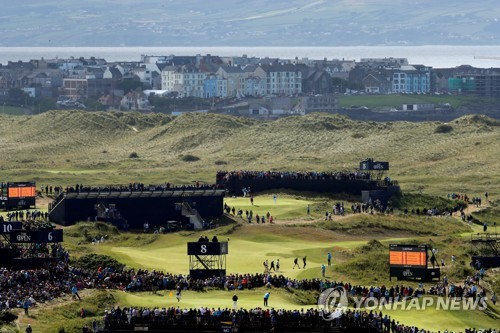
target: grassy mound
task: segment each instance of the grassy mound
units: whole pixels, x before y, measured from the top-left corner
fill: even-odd
[[[489,226],[490,230],[495,230],[495,226],[500,226],[500,200],[496,201],[492,202],[491,201],[490,206],[481,208],[477,211],[473,212],[472,215],[474,219],[478,220],[481,225],[485,223]]]
[[[354,121],[342,116],[325,114],[312,114],[302,117],[289,117],[270,122],[213,114],[188,113],[175,117],[158,114],[143,114],[127,112],[52,111],[34,116],[16,116],[0,115],[1,155],[6,156],[2,164],[4,178],[14,181],[32,179],[43,183],[72,184],[76,183],[95,184],[124,183],[134,181],[162,183],[168,173],[170,183],[190,183],[195,179],[212,183],[222,161],[224,169],[289,170],[351,170],[368,156],[391,162],[390,176],[400,181],[404,190],[416,191],[420,189],[426,193],[443,195],[447,192],[467,193],[470,197],[488,190],[492,194],[500,192],[498,163],[491,159],[500,149],[500,133],[497,121],[483,116],[466,116],[449,123],[453,131],[444,135],[434,131],[441,123],[431,122],[413,123],[403,122],[381,123]],[[198,161],[189,162],[189,175],[185,171],[185,162],[178,157],[182,156],[198,156]],[[130,152],[136,152],[140,159],[129,158]]]
[[[10,323],[18,319],[18,316],[10,311],[6,310],[7,311],[1,311],[0,314],[0,321],[2,324],[9,323]]]
[[[115,306],[116,300],[113,294],[106,291],[94,291],[82,293],[82,301],[71,301],[70,296],[64,299],[58,300],[59,303],[47,305],[31,311],[30,319],[34,328],[34,332],[42,332],[46,333],[63,332],[69,333],[74,332],[82,332],[82,327],[86,324],[90,326],[93,319],[101,321],[105,309]],[[83,319],[80,314],[83,308],[86,314]]]
[[[334,269],[337,274],[341,274],[346,277],[345,281],[356,281],[365,285],[379,285],[388,279],[389,263],[387,259],[387,246],[370,248],[370,245],[365,245],[362,249],[358,249],[348,254],[344,253],[343,256],[348,256],[352,257],[340,265],[337,265]]]
[[[389,263],[388,252],[389,244],[394,244],[417,245],[426,244],[432,248],[436,249],[436,258],[440,263],[443,258],[445,261],[445,266],[441,268],[441,274],[448,276],[450,281],[456,283],[461,283],[468,276],[473,275],[473,271],[469,265],[470,259],[470,245],[467,238],[457,236],[449,236],[445,237],[426,237],[401,239],[385,240],[381,242],[377,240],[371,240],[363,245],[355,248],[341,250],[334,256],[338,259],[335,262],[334,272],[341,275],[346,281],[355,281],[364,285],[395,285],[389,281]],[[455,255],[456,261],[451,263],[451,255]],[[410,285],[415,285],[414,281],[409,281]]]
[[[115,271],[120,271],[126,266],[120,263],[112,257],[105,255],[92,254],[88,254],[81,257],[77,259],[72,261],[73,266],[87,270],[93,271],[97,271],[99,267],[106,268],[111,268]]]
[[[466,203],[462,201],[455,200],[451,200],[444,197],[425,194],[409,193],[401,193],[392,196],[389,203],[390,206],[400,210],[408,209],[410,211],[419,208],[421,212],[423,208],[432,208],[436,207],[438,210],[442,211],[445,209],[450,209],[456,206],[464,208],[466,207]]]
[[[443,125],[438,125],[435,130],[435,133],[442,134],[444,134],[449,133],[453,131],[453,127],[447,124],[441,124]]]
[[[383,234],[386,232],[395,232],[408,235],[421,235],[440,236],[458,233],[470,232],[470,228],[454,218],[444,217],[430,217],[410,215],[411,216],[383,215],[375,215],[373,216],[361,214],[357,215],[351,215],[339,221],[323,221],[316,223],[317,226],[328,230],[366,235],[375,234]]]
[[[496,127],[500,126],[500,120],[494,119],[484,115],[474,114],[476,115],[469,115],[458,118],[452,122],[454,123],[463,124],[484,125],[489,126]]]
[[[92,242],[93,239],[99,239],[103,236],[107,238],[120,234],[119,230],[114,226],[108,223],[102,222],[80,222],[70,227],[66,228],[64,232],[66,236],[78,238],[83,238],[84,241],[88,242]]]

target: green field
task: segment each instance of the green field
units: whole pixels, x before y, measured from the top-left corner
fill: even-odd
[[[306,214],[308,205],[313,205],[314,199],[307,200],[289,196],[281,196],[276,198],[276,204],[273,199],[273,194],[269,194],[264,196],[264,195],[255,197],[253,205],[251,203],[249,197],[243,198],[245,197],[227,198],[224,202],[231,207],[235,207],[236,211],[239,209],[253,211],[253,217],[256,213],[260,216],[265,215],[268,211],[274,218],[274,222],[278,222],[277,219],[307,218]],[[243,218],[245,218],[245,214],[243,214]]]
[[[262,261],[266,259],[272,260],[281,259],[281,269],[279,273],[292,278],[321,278],[320,264],[326,263],[326,253],[330,250],[333,254],[333,266],[328,267],[326,277],[330,279],[362,283],[366,285],[393,285],[400,282],[389,282],[386,271],[381,271],[375,276],[359,279],[357,274],[346,273],[342,266],[350,267],[359,254],[369,259],[372,263],[365,263],[363,269],[368,271],[386,260],[388,243],[416,240],[426,241],[429,237],[420,237],[408,229],[408,238],[394,238],[390,232],[380,234],[377,238],[384,244],[381,249],[364,248],[368,238],[364,233],[360,236],[326,230],[317,226],[320,216],[310,216],[310,226],[296,225],[249,225],[243,222],[218,228],[210,232],[184,232],[159,236],[126,234],[118,236],[112,236],[110,241],[102,244],[79,246],[80,250],[111,255],[130,267],[165,270],[169,272],[186,274],[188,270],[188,262],[186,252],[186,242],[196,240],[200,234],[208,235],[217,234],[220,241],[229,238],[229,254],[227,260],[228,273],[254,273],[263,271]],[[476,327],[479,323],[484,327],[494,327],[500,318],[498,306],[485,311],[448,311],[429,308],[424,311],[385,310],[383,311],[401,322],[408,323],[431,330],[460,330],[466,327]],[[154,295],[150,293],[135,293],[113,292],[116,302],[122,306],[133,305],[141,306],[222,307],[231,307],[231,297],[234,292],[215,290],[205,292],[185,291],[179,304],[171,291],[161,291]],[[313,307],[315,298],[300,292],[294,293],[281,289],[272,288],[271,293],[270,307],[291,309]],[[454,252],[460,261],[463,255],[460,251],[461,240],[466,239],[472,230],[468,233],[451,240],[444,231],[432,238],[444,256]],[[248,308],[261,306],[264,289],[259,288],[254,290],[236,291],[240,299],[238,306]],[[307,254],[307,269],[292,269],[293,257],[301,258]],[[275,210],[276,214],[286,214],[288,204],[286,199],[280,196]],[[452,230],[455,221],[447,221],[437,218],[435,222],[445,223],[444,229]],[[75,242],[80,242],[80,238],[69,236],[66,241],[71,248]],[[249,198],[227,199],[232,204],[242,201],[246,202]],[[257,196],[254,202],[269,200],[267,195],[261,197]],[[445,272],[452,273],[453,267],[445,267]],[[66,234],[72,235],[72,226]],[[416,283],[408,283],[416,287]]]
[[[338,99],[341,107],[347,108],[353,105],[360,106],[365,106],[370,108],[387,107],[401,108],[401,105],[406,104],[442,104],[449,103],[454,108],[458,108],[462,103],[471,101],[475,98],[465,96],[443,95],[438,96],[434,95],[413,95],[368,95],[346,96],[342,96]]]
[[[500,223],[500,166],[495,157],[500,149],[500,122],[481,116],[466,116],[450,122],[451,132],[442,133],[438,122],[414,123],[401,122],[387,123],[356,122],[336,115],[315,114],[302,117],[289,117],[271,122],[209,114],[187,114],[177,117],[154,114],[115,112],[52,111],[36,116],[0,115],[0,181],[18,181],[35,180],[37,185],[126,184],[130,182],[188,184],[198,181],[214,183],[216,170],[352,170],[366,157],[390,161],[390,177],[399,181],[404,195],[393,199],[395,214],[350,214],[350,204],[360,198],[341,194],[326,196],[309,193],[288,192],[281,189],[255,195],[253,206],[248,198],[226,197],[225,204],[261,215],[268,212],[274,217],[275,224],[259,224],[228,214],[214,221],[220,227],[206,232],[190,231],[161,235],[128,232],[120,233],[106,226],[82,223],[65,229],[64,244],[74,258],[89,254],[109,255],[129,267],[161,270],[172,273],[188,274],[187,241],[195,241],[202,235],[229,241],[228,273],[263,273],[263,260],[280,260],[282,274],[288,277],[302,279],[321,278],[321,267],[329,250],[333,255],[333,265],[327,269],[326,278],[365,285],[391,285],[402,282],[388,281],[388,247],[390,243],[432,244],[446,261],[454,254],[458,261],[443,268],[443,273],[458,284],[474,272],[468,265],[471,253],[470,236],[481,231],[481,223]],[[176,305],[177,299],[164,292],[159,294],[85,291],[85,301],[80,304],[64,298],[45,309],[34,310],[32,318],[21,316],[18,322],[21,329],[30,321],[37,332],[53,332],[64,326],[67,332],[78,332],[85,321],[77,317],[80,306],[88,307],[92,317],[101,318],[104,308],[114,305]],[[437,311],[430,309],[421,312],[396,310],[389,313],[402,322],[432,330],[462,330],[467,327],[494,327],[500,319],[498,307],[484,312]],[[491,201],[475,212],[471,206],[466,214],[471,213],[480,224],[467,224],[454,217],[405,216],[401,210],[452,204],[445,198],[448,193],[467,193],[469,197],[482,196],[489,191]],[[231,292],[211,290],[203,293],[185,292],[179,306],[229,307]],[[297,291],[272,290],[271,306],[289,308],[314,306],[316,295]],[[240,306],[249,307],[260,306],[264,289],[240,292]],[[347,215],[324,221],[325,213],[337,200],[346,203]],[[488,290],[500,293],[497,273],[489,271],[483,283]],[[307,255],[307,269],[292,269],[294,257],[300,260]],[[90,239],[108,234],[109,241],[93,245]],[[364,105],[362,101],[350,100],[350,104]]]
[[[249,198],[226,198],[226,204],[244,209],[261,208],[281,217],[276,224],[250,224],[238,218],[231,222],[210,231],[187,231],[162,235],[135,233],[118,233],[103,224],[82,223],[65,229],[65,246],[75,256],[93,253],[109,255],[123,263],[128,267],[160,270],[177,274],[188,274],[187,242],[197,240],[200,235],[217,235],[220,240],[229,240],[229,254],[227,258],[227,273],[252,273],[263,272],[262,261],[280,259],[281,268],[279,273],[291,278],[321,278],[321,264],[326,263],[326,254],[330,251],[333,255],[333,265],[327,268],[326,278],[338,281],[347,281],[364,285],[386,285],[403,284],[416,286],[415,282],[388,281],[387,250],[390,243],[419,243],[432,241],[442,257],[449,257],[452,253],[457,256],[457,266],[449,265],[443,269],[451,280],[460,283],[467,269],[467,244],[470,234],[481,229],[478,225],[472,227],[455,219],[394,216],[387,216],[349,215],[345,217],[334,217],[334,221],[324,221],[321,210],[315,208],[330,203],[331,198],[314,196],[306,200],[297,195],[277,192],[278,199],[275,205],[271,193],[254,196],[254,206],[250,206]],[[51,332],[60,327],[66,327],[69,332],[75,331],[86,321],[78,318],[79,307],[85,307],[90,313],[87,323],[94,317],[100,318],[103,309],[112,305],[131,306],[231,307],[232,291],[210,290],[203,292],[185,291],[179,303],[170,291],[132,293],[113,291],[105,296],[101,292],[89,291],[84,292],[84,303],[78,304],[68,298],[62,301],[70,305],[51,308],[47,317],[45,310],[34,310],[31,318],[21,317],[19,321],[22,329],[28,321],[41,332]],[[433,330],[462,330],[467,327],[494,327],[500,318],[498,306],[489,308],[485,311],[446,311],[429,308],[424,311],[382,310],[401,322]],[[271,288],[270,307],[291,309],[314,307],[317,293]],[[251,290],[237,291],[240,307],[250,308],[260,306],[265,287]],[[104,233],[110,236],[107,242],[92,245],[85,237],[93,237]],[[297,257],[302,265],[302,256],[307,256],[307,269],[292,269],[293,258]],[[488,274],[485,283],[497,291],[496,276]],[[309,216],[303,211],[307,203],[313,208]],[[433,226],[430,234],[424,234],[429,226]],[[432,284],[423,284],[427,288]]]
[[[13,106],[9,106],[0,104],[0,114],[9,115],[24,115],[26,114],[26,110],[22,108]]]

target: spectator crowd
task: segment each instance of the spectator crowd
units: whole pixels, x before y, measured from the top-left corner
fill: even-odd
[[[290,278],[280,274],[261,273],[251,274],[230,274],[226,276],[203,279],[192,279],[188,276],[166,273],[157,270],[125,269],[119,271],[100,267],[96,270],[86,270],[71,266],[68,257],[62,256],[62,260],[40,269],[14,271],[3,269],[0,276],[0,309],[18,308],[29,307],[49,301],[60,296],[74,294],[76,290],[89,289],[118,289],[130,292],[168,290],[189,290],[200,291],[213,289],[228,290],[240,290],[258,288],[286,288],[320,292],[329,288],[343,287],[350,297],[371,297],[379,299],[384,298],[394,302],[427,294],[448,297],[486,297],[485,290],[479,287],[478,280],[474,277],[468,277],[461,286],[450,283],[446,280],[426,290],[420,286],[416,288],[402,285],[390,286],[364,286],[321,279],[300,279]],[[207,326],[218,325],[222,322],[229,321],[236,325],[248,325],[266,328],[281,327],[315,327],[326,323],[321,318],[323,314],[317,309],[299,310],[291,311],[269,307],[244,310],[207,308],[183,309],[179,307],[161,308],[141,308],[131,307],[123,308],[117,307],[107,311],[105,315],[105,324],[108,329],[127,328],[136,324],[147,323],[155,327],[166,325],[192,325]],[[364,327],[371,326],[391,330],[393,326],[396,332],[420,332],[419,330],[409,331],[410,327],[395,322],[388,317],[375,312],[357,311],[347,311],[336,321],[337,325],[352,327]]]
[[[130,183],[127,185],[113,185],[91,186],[81,184],[77,184],[74,186],[69,186],[64,188],[64,192],[70,193],[91,192],[133,192],[156,191],[186,190],[197,190],[201,189],[210,190],[217,189],[217,185],[213,184],[208,184],[197,182],[191,185],[174,185],[168,182],[163,184],[155,185],[150,184],[148,185],[141,183]]]
[[[233,180],[254,179],[276,180],[280,179],[295,180],[371,180],[371,175],[367,172],[349,172],[345,171],[329,172],[325,172],[311,171],[307,172],[293,171],[254,171],[241,170],[237,171],[218,171],[216,177],[217,184]]]

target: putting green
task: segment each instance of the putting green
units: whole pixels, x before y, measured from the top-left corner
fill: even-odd
[[[303,308],[308,308],[316,306],[315,304],[307,305],[298,305],[296,300],[293,299],[293,295],[283,290],[260,288],[253,290],[231,291],[214,290],[209,292],[183,291],[182,296],[179,302],[175,296],[175,291],[160,291],[156,294],[148,293],[139,293],[113,292],[121,307],[128,305],[133,306],[162,307],[166,307],[197,308],[201,307],[218,308],[232,308],[232,297],[235,293],[239,297],[238,306],[247,309],[259,307],[263,307],[263,294],[270,291],[269,307],[291,309]]]
[[[176,299],[174,291],[160,291],[156,294],[148,293],[130,293],[115,291],[113,292],[120,306],[174,307],[189,308],[207,307],[212,308],[232,308],[232,295],[237,294],[239,298],[238,303],[239,307],[248,309],[258,307],[263,307],[263,296],[265,292],[270,291],[269,307],[287,309],[316,308],[317,304],[306,304],[289,292],[277,289],[258,288],[253,290],[233,291],[227,291],[215,290],[207,292],[183,291],[180,302]],[[489,308],[483,311],[479,310],[445,310],[441,308],[437,309],[434,302],[434,306],[429,306],[424,309],[414,307],[410,309],[401,309],[401,304],[396,310],[381,309],[384,315],[388,315],[401,323],[433,331],[443,331],[447,329],[451,331],[463,331],[464,327],[487,328],[498,328],[498,323],[500,319],[499,306]],[[378,306],[374,311],[379,313]]]
[[[253,206],[249,197],[239,197],[225,198],[225,203],[236,210],[241,209],[243,210],[243,216],[245,219],[245,210],[252,211],[255,220],[256,213],[260,216],[265,215],[268,211],[273,217],[273,219],[278,220],[295,218],[307,216],[307,205],[311,206],[314,202],[310,200],[297,199],[292,197],[278,195],[275,203],[273,199],[273,194],[261,195],[253,197]]]

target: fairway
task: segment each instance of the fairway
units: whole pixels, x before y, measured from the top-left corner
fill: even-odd
[[[306,276],[321,278],[320,264],[326,263],[327,252],[331,251],[334,255],[334,247],[342,247],[342,242],[331,243],[326,240],[318,241],[310,239],[302,239],[300,234],[293,235],[293,228],[292,235],[281,235],[276,233],[276,226],[263,226],[248,226],[244,233],[231,234],[226,236],[218,235],[219,241],[229,240],[229,253],[227,257],[227,272],[231,274],[264,272],[263,263],[266,259],[270,261],[279,259],[281,263],[280,273],[290,277]],[[105,243],[96,245],[91,249],[98,253],[110,255],[130,267],[161,270],[176,274],[189,274],[189,263],[187,253],[187,241],[197,241],[200,234],[207,234],[210,239],[213,234],[209,232],[203,233],[194,233],[190,236],[184,237],[177,235],[159,235],[155,242],[142,247],[123,247]],[[307,256],[307,269],[292,269],[293,259],[298,257],[302,267],[302,256]],[[352,246],[365,243],[348,242],[345,246]]]

